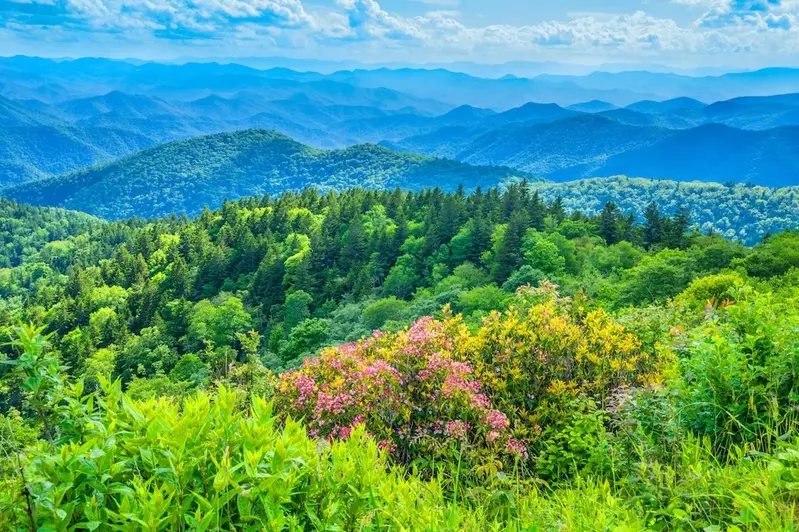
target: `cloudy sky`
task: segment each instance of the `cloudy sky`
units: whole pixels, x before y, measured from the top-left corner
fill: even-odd
[[[374,62],[396,61],[416,63],[458,60],[499,63],[511,60],[554,61],[588,64],[615,62],[659,63],[687,67],[724,65],[746,67],[799,64],[799,0],[0,0],[0,55],[24,54],[57,57],[99,56],[144,58],[278,56]]]

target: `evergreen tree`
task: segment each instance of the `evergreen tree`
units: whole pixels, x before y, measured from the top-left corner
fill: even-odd
[[[362,223],[360,215],[355,215],[351,220],[348,227],[341,250],[340,259],[341,266],[345,272],[350,272],[353,270],[359,270],[361,265],[368,259],[368,243],[367,236]]]
[[[558,224],[562,223],[566,218],[566,211],[563,202],[562,198],[559,196],[549,204],[549,214],[554,220]]]
[[[528,208],[529,218],[529,223],[530,227],[543,232],[545,228],[546,206],[540,197],[538,191],[535,191],[530,199]]]
[[[614,202],[607,202],[599,218],[599,234],[607,242],[608,246],[619,242],[618,208]]]
[[[503,235],[495,262],[493,273],[494,280],[499,284],[504,283],[513,272],[521,266],[523,256],[522,253],[522,244],[527,227],[527,220],[522,212],[517,212],[512,215]]]
[[[645,223],[643,231],[643,236],[644,244],[648,249],[663,242],[663,221],[658,206],[653,202],[648,205],[644,212]]]

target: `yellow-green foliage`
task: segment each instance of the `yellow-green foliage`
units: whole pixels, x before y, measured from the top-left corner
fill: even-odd
[[[608,505],[604,508],[582,502],[573,506],[577,494],[563,491],[562,499],[546,499],[532,487],[521,494],[507,494],[515,504],[493,504],[490,500],[457,503],[439,480],[423,481],[386,466],[386,458],[362,428],[356,428],[347,440],[327,443],[308,438],[300,422],[289,420],[281,425],[266,402],[256,398],[247,410],[241,408],[240,395],[222,386],[214,395],[201,392],[180,404],[167,399],[134,401],[121,392],[119,385],[104,382],[105,396],[92,416],[92,428],[82,441],[66,445],[52,454],[44,443],[25,452],[25,483],[18,477],[6,481],[0,500],[0,530],[148,530],[358,530],[397,529],[430,530],[499,529],[509,525],[521,529],[536,524],[553,530],[561,523],[576,531],[593,522],[639,529],[644,523],[603,485],[591,487],[589,496]]]

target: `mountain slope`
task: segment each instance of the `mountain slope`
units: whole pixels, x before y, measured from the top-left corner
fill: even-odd
[[[700,109],[706,106],[706,104],[695,99],[686,97],[681,97],[659,102],[653,101],[641,101],[627,106],[626,109],[638,112],[650,114],[658,114],[686,109]]]
[[[51,174],[56,174],[107,161],[156,144],[153,140],[137,133],[120,129],[104,128],[96,128],[89,130],[71,127],[56,127],[43,125],[0,127],[0,186],[27,181]]]
[[[624,125],[596,115],[582,115],[576,117],[529,127],[495,131],[487,134],[464,147],[456,156],[457,160],[475,164],[511,166],[538,176],[554,178],[560,180],[587,176],[609,156],[652,143],[669,136],[671,132],[655,128],[640,128]]]
[[[137,153],[113,163],[10,188],[3,192],[6,197],[39,205],[61,206],[94,214],[107,219],[115,219],[133,216],[148,217],[185,212],[196,215],[204,206],[217,207],[223,200],[313,186],[340,188],[359,186],[371,188],[391,188],[399,186],[411,190],[433,185],[451,191],[461,184],[468,188],[491,186],[520,173],[506,168],[475,167],[457,162],[392,151],[373,145],[363,145],[341,150],[324,151],[311,148],[273,131],[248,130],[239,132],[219,134],[170,143]]]
[[[471,164],[509,166],[538,176],[563,180],[591,176],[593,169],[601,167],[607,157],[654,143],[671,135],[673,131],[657,128],[626,125],[596,114],[588,114],[527,126],[513,125],[488,131],[468,128],[452,129],[387,145],[396,149],[417,151],[421,153],[447,156]]]
[[[599,214],[607,202],[615,202],[622,211],[634,213],[641,220],[648,203],[656,203],[664,214],[674,214],[681,208],[688,208],[692,222],[702,231],[719,233],[728,238],[738,239],[749,245],[759,242],[764,235],[799,227],[799,187],[771,188],[741,185],[730,186],[716,183],[686,182],[620,177],[598,178],[560,183],[543,183],[535,186],[547,202],[560,197],[568,210],[577,210],[589,214]]]
[[[799,160],[795,155],[796,146],[799,146],[799,127],[787,127],[761,131],[750,131],[740,130],[717,124],[709,124],[678,133],[654,144],[610,157],[595,175],[613,175],[620,174],[686,181],[695,180],[725,182],[730,181],[743,182],[747,181],[764,186],[782,186],[799,185]]]

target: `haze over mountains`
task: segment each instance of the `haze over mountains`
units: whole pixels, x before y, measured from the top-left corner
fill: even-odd
[[[9,192],[20,199],[35,191],[30,202],[80,207],[75,190],[57,199],[54,184],[80,181],[87,198],[101,189],[84,186],[87,181],[113,183],[122,205],[140,205],[135,209],[92,211],[103,216],[154,215],[169,212],[198,212],[199,198],[154,199],[178,191],[167,178],[151,193],[132,192],[161,162],[160,157],[180,146],[181,167],[157,175],[187,183],[193,180],[222,187],[209,193],[208,201],[246,194],[245,184],[258,193],[296,185],[395,186],[412,174],[407,186],[441,185],[450,188],[462,184],[438,179],[470,175],[464,185],[495,184],[511,174],[556,181],[619,175],[686,181],[748,182],[770,186],[799,185],[799,163],[795,155],[799,140],[799,70],[778,69],[700,77],[648,72],[593,73],[585,75],[544,74],[529,78],[510,76],[488,79],[445,70],[399,69],[345,70],[324,74],[279,68],[264,70],[233,64],[198,63],[181,65],[89,59],[68,61],[17,57],[0,59],[0,187],[47,179]],[[266,159],[275,146],[268,142],[254,167],[252,157],[229,157],[233,146],[243,142],[253,152],[252,139],[284,138],[262,130],[273,130],[293,139],[300,162],[297,167]],[[342,182],[320,162],[347,156],[359,161],[367,173],[345,172]],[[466,166],[423,159],[435,170],[427,180],[415,171],[420,158],[409,153],[448,159],[484,168],[475,174]],[[178,140],[236,130],[241,134],[191,141],[123,158],[138,151]],[[210,162],[203,152],[221,139],[224,153]],[[356,146],[352,151],[314,152]],[[110,166],[79,170],[121,159]],[[266,177],[267,168],[279,169]]]

